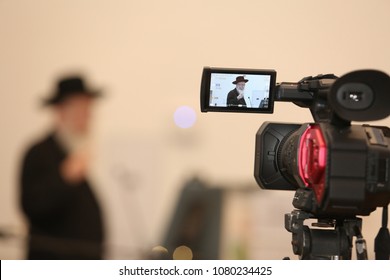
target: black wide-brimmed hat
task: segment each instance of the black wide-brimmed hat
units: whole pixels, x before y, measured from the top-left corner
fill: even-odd
[[[241,82],[245,82],[245,83],[249,81],[243,77],[245,76],[237,76],[235,81],[231,82],[234,84],[240,83]]]
[[[92,89],[87,87],[82,77],[80,76],[69,76],[60,79],[57,83],[57,87],[54,93],[48,99],[44,100],[44,105],[52,105],[59,104],[70,96],[81,95],[93,97],[97,97],[101,96],[100,90]]]

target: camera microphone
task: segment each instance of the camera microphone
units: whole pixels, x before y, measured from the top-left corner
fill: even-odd
[[[249,96],[247,97],[250,104],[250,107],[252,107],[252,104]]]

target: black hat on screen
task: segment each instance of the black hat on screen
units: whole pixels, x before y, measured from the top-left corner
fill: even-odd
[[[247,78],[246,80],[244,76],[240,76],[236,77],[236,80],[231,83],[236,84],[241,82],[245,82],[244,83],[248,82]]]

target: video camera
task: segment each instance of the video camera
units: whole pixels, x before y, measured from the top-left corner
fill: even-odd
[[[319,225],[326,219],[328,224],[345,226],[349,239],[352,235],[360,236],[361,220],[355,218],[356,215],[368,215],[378,207],[387,208],[390,201],[390,128],[381,126],[361,125],[352,125],[352,121],[364,122],[386,118],[390,113],[390,77],[381,71],[373,70],[362,70],[351,72],[339,78],[332,74],[305,77],[297,82],[283,82],[276,85],[276,70],[260,70],[215,68],[205,67],[203,70],[201,88],[201,111],[256,113],[273,113],[274,101],[287,101],[310,110],[315,122],[302,124],[264,122],[256,134],[254,174],[258,184],[262,189],[285,190],[296,190],[292,205],[300,210],[286,214],[285,225],[286,229],[293,233],[293,248],[294,242],[294,234],[300,234],[307,229],[303,224],[304,220],[310,218],[319,219]],[[295,240],[302,243],[294,248],[294,253],[304,255],[303,240]],[[318,253],[327,256],[336,254],[349,258],[348,251],[345,255],[339,252]],[[347,227],[344,221],[355,221]],[[310,252],[309,259],[317,254]],[[310,231],[314,239],[316,232]]]

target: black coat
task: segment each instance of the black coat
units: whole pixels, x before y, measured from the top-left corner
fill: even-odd
[[[60,166],[67,154],[57,141],[53,133],[46,138],[31,147],[27,152],[23,161],[21,176],[21,202],[22,208],[29,222],[29,232],[30,236],[28,258],[33,259],[102,259],[102,245],[104,234],[102,218],[99,206],[91,190],[89,183],[85,180],[75,185],[68,184],[60,175]]]
[[[239,94],[236,88],[235,88],[228,93],[227,98],[227,106],[234,106],[243,105],[241,106],[246,107],[246,103],[244,99],[245,98],[242,98],[238,100],[237,97]]]

